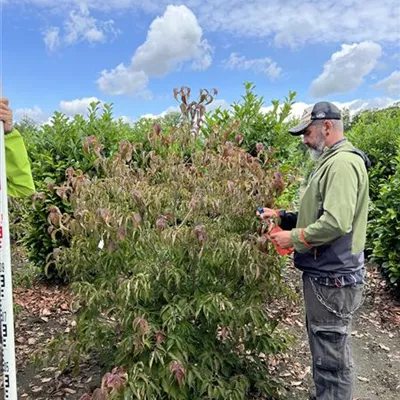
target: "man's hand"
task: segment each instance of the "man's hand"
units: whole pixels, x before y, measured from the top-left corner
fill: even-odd
[[[7,98],[0,98],[0,120],[5,122],[4,123],[4,131],[6,134],[11,132],[13,129],[13,119],[12,110],[8,107],[9,102]]]
[[[283,249],[287,249],[293,247],[293,244],[291,238],[291,231],[279,231],[281,232],[272,233],[270,236],[271,239],[277,243],[277,245]]]
[[[261,216],[262,219],[267,219],[272,218],[277,216],[275,210],[268,208],[263,208],[263,213],[260,215],[260,214],[257,210],[256,215],[259,216]]]

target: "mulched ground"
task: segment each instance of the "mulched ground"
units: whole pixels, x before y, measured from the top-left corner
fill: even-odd
[[[90,359],[80,365],[77,377],[72,370],[60,371],[57,365],[43,367],[35,366],[32,360],[33,355],[41,356],[45,347],[58,335],[67,333],[75,327],[73,304],[68,288],[54,285],[48,286],[43,283],[28,288],[21,286],[14,288],[16,353],[18,372],[19,399],[79,399],[86,393],[90,393],[101,384],[101,379],[104,373],[94,360]],[[366,300],[357,314],[352,332],[357,381],[356,398],[363,399],[396,400],[400,399],[400,304],[391,297],[376,268],[370,267],[368,274],[368,284]],[[305,400],[312,383],[309,352],[305,332],[304,316],[301,295],[300,273],[289,266],[286,275],[286,283],[299,294],[298,299],[286,300],[270,311],[285,315],[282,327],[297,338],[287,353],[268,360],[271,372],[282,381],[284,389],[282,393],[283,398],[289,400]]]

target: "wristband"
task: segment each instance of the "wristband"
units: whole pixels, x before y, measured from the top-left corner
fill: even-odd
[[[311,248],[313,247],[306,241],[306,240],[304,236],[304,233],[305,229],[301,229],[300,232],[300,238],[304,245],[305,243],[306,247]]]

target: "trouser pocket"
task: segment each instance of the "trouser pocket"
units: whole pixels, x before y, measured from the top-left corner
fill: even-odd
[[[344,369],[348,369],[352,367],[350,342],[350,338],[347,326],[329,324],[319,325],[311,323],[311,335],[310,340],[313,356],[314,366],[317,368],[323,369],[331,371],[336,371]]]

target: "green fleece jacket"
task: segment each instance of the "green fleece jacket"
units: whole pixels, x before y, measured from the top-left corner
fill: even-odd
[[[25,145],[23,139],[18,131],[15,129],[5,136],[6,173],[7,177],[7,192],[10,197],[23,197],[28,196],[34,193],[35,188],[32,176],[30,164]]]
[[[301,200],[296,226],[291,232],[291,236],[295,249],[294,260],[296,267],[311,274],[326,276],[336,276],[351,273],[363,267],[364,257],[364,250],[369,202],[369,184],[366,166],[369,161],[365,154],[353,147],[347,140],[343,140],[331,148],[326,148],[319,160],[314,171],[309,180]]]

